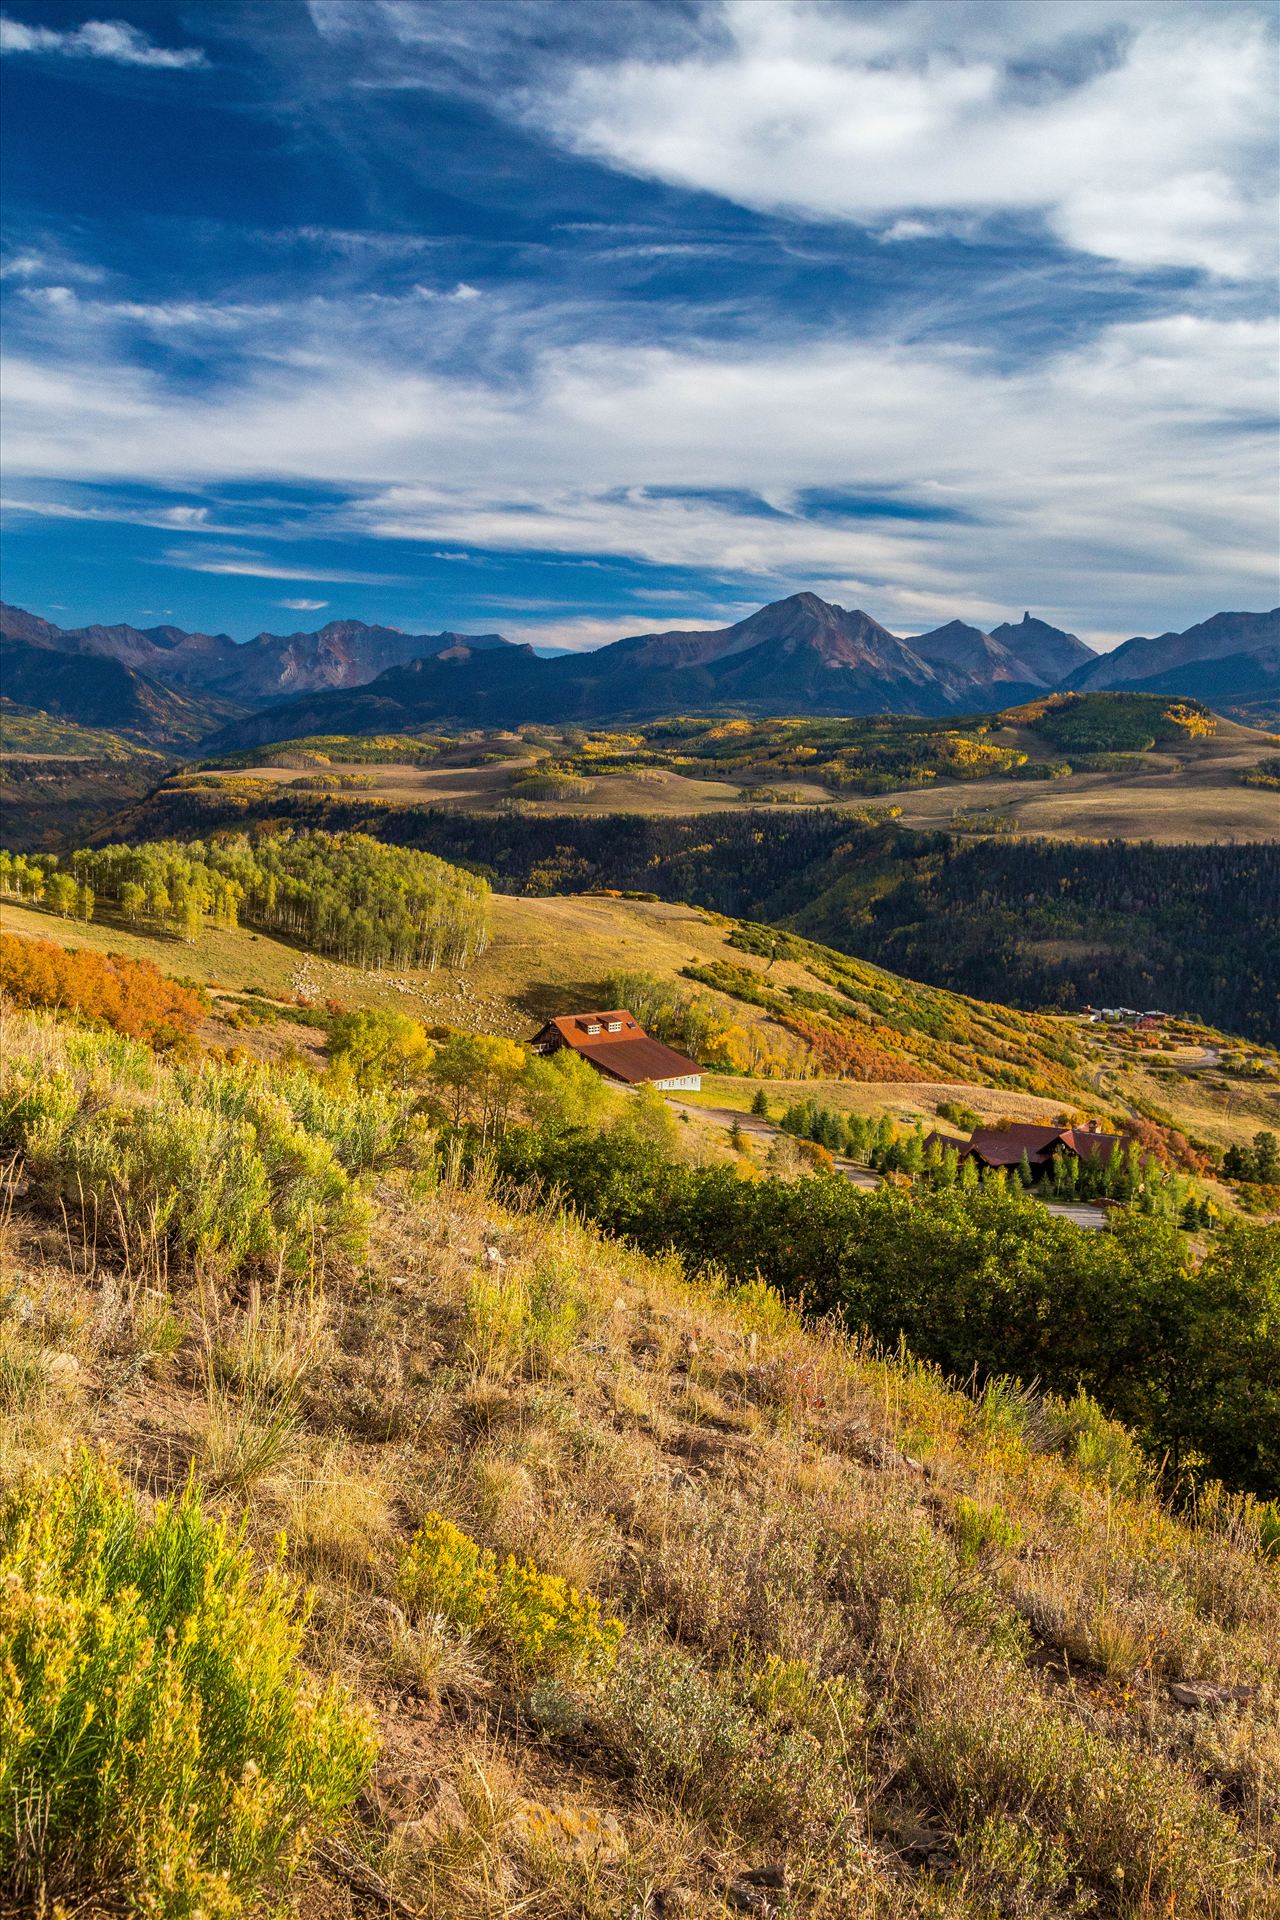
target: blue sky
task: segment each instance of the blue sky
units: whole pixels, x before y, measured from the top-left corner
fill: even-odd
[[[107,0],[105,8],[10,0],[3,18],[4,596],[66,625],[117,619],[255,634],[353,615],[418,631],[450,626],[578,648],[658,625],[718,624],[801,587],[868,610],[903,634],[958,616],[989,624],[1031,608],[1101,644],[1277,599],[1275,10],[1242,0],[468,0]]]

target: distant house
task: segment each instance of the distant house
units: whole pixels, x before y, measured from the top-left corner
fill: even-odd
[[[1034,1175],[1048,1170],[1057,1154],[1068,1154],[1085,1163],[1106,1163],[1113,1151],[1123,1155],[1140,1144],[1130,1135],[1105,1133],[1094,1122],[1086,1126],[1058,1127],[1018,1123],[1000,1127],[977,1127],[967,1142],[934,1133],[927,1136],[925,1146],[935,1140],[941,1147],[954,1149],[961,1159],[973,1157],[985,1169],[1020,1167],[1024,1152]]]
[[[1020,1124],[975,1129],[968,1142],[958,1144],[957,1150],[961,1158],[972,1157],[987,1169],[1018,1167],[1025,1153],[1033,1172],[1047,1170],[1058,1153],[1070,1154],[1083,1163],[1105,1163],[1114,1151],[1122,1155],[1140,1144],[1130,1135],[1105,1133],[1094,1122],[1086,1126],[1055,1127]]]
[[[535,1052],[547,1056],[568,1047],[603,1075],[627,1085],[649,1084],[662,1091],[699,1091],[701,1086],[701,1069],[696,1062],[647,1035],[635,1018],[626,1010],[570,1014],[554,1017],[536,1034],[530,1044]]]

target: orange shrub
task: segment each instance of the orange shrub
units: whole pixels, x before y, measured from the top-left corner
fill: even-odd
[[[166,976],[150,961],[60,947],[54,943],[0,932],[0,990],[20,1007],[62,1008],[100,1020],[127,1036],[154,1041],[189,1033],[202,1015],[201,997]]]

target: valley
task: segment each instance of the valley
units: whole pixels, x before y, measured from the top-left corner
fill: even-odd
[[[0,1920],[1280,1920],[1280,679],[1274,287],[1280,15],[1268,0],[252,0],[0,0]]]
[[[256,749],[173,778],[177,792],[225,783],[229,800],[243,797],[257,780],[276,790],[410,806],[449,806],[472,812],[688,814],[774,806],[841,806],[919,827],[1095,839],[1144,839],[1168,844],[1280,838],[1280,807],[1274,790],[1243,778],[1280,745],[1280,736],[1190,708],[1185,726],[1164,719],[1179,703],[1151,698],[1144,733],[1119,733],[1122,747],[1083,746],[1070,759],[1036,728],[1034,707],[953,724],[904,720],[673,720],[620,732],[537,728],[423,741],[420,763],[378,759],[349,735]],[[1105,718],[1089,739],[1109,740]]]

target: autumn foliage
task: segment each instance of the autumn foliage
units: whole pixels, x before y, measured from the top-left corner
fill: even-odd
[[[203,1012],[199,996],[163,974],[152,962],[59,947],[50,942],[0,932],[0,990],[21,1008],[61,1008],[101,1020],[123,1034],[153,1041],[190,1032]]]

